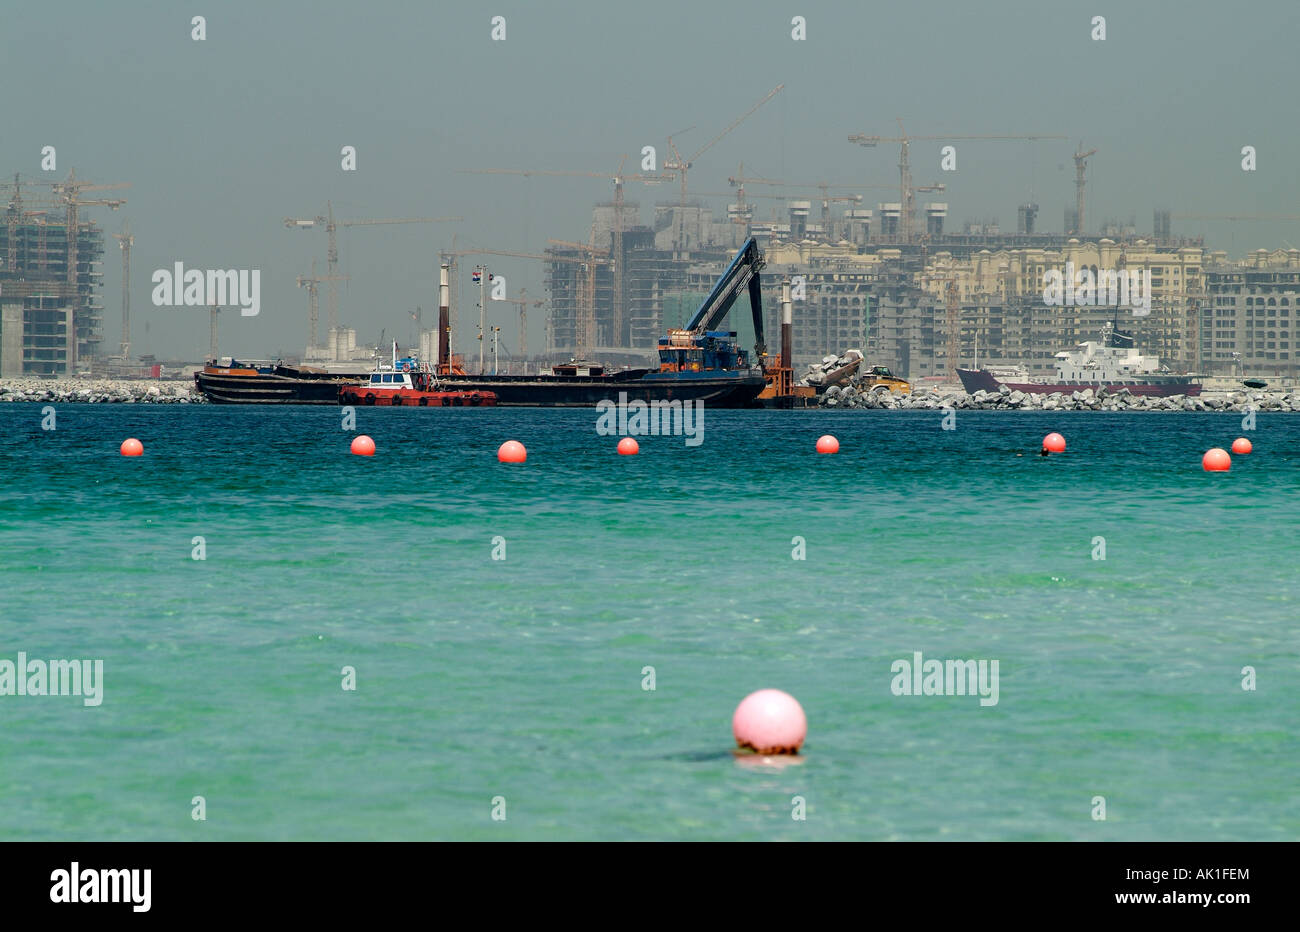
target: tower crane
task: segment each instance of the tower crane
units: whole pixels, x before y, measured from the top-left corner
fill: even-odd
[[[1066,139],[1070,137],[1058,135],[1032,134],[938,135],[909,136],[904,129],[901,119],[897,118],[900,136],[890,137],[859,134],[850,135],[847,140],[865,147],[874,147],[880,143],[900,143],[900,158],[899,162],[900,180],[901,231],[904,242],[910,242],[911,238],[915,203],[914,195],[917,191],[943,190],[943,186],[936,185],[914,188],[912,183],[909,154],[910,142],[918,140],[1029,140]]]
[[[893,190],[889,185],[856,185],[834,184],[824,182],[808,183],[785,182],[778,180],[749,177],[744,177],[742,162],[738,176],[729,177],[728,181],[734,187],[738,187],[737,202],[741,209],[744,205],[744,184],[751,183],[767,186],[801,189],[816,188],[820,191],[823,224],[830,219],[830,204],[835,202],[850,203],[862,203],[862,195],[829,195],[830,190],[866,190],[870,189]],[[945,185],[940,184],[919,190],[945,190]],[[790,194],[784,199],[793,199],[798,195]],[[765,195],[749,195],[753,197],[761,197]]]
[[[629,181],[648,184],[656,184],[673,180],[676,176],[669,172],[653,174],[644,173],[624,174],[623,169],[627,156],[623,155],[618,171],[612,173],[574,170],[490,169],[476,169],[458,170],[463,173],[559,176],[606,178],[614,183],[614,220],[612,232],[612,251],[614,258],[613,332],[615,343],[621,340],[625,319],[624,296],[624,257],[623,238],[624,232],[625,183]]]
[[[527,309],[529,304],[525,287],[519,290],[519,298],[508,298],[504,299],[507,303],[516,304],[519,308],[519,356],[526,364],[527,356]],[[533,301],[531,305],[536,308],[544,306],[544,301]]]
[[[311,276],[297,276],[297,286],[307,288],[309,297],[309,338],[308,347],[314,348],[319,346],[317,337],[318,325],[318,287],[320,282],[346,281],[350,276],[317,276],[317,260],[313,258]]]
[[[578,308],[579,319],[575,321],[575,343],[590,344],[586,334],[589,313],[594,322],[594,289],[597,266],[609,264],[612,260],[607,251],[586,243],[570,243],[565,241],[549,240],[554,245],[590,252],[586,257],[574,257],[481,248],[448,251],[441,254],[453,267],[460,256],[483,255],[533,259],[551,262],[582,265],[586,267],[581,284],[584,293],[580,303],[587,306]],[[578,345],[577,350],[580,357],[590,345]]]
[[[428,223],[461,221],[463,217],[400,218],[336,220],[332,210],[332,202],[327,202],[326,214],[304,219],[284,218],[284,224],[287,228],[308,229],[323,227],[328,234],[327,257],[327,276],[320,280],[329,282],[328,299],[329,326],[331,331],[338,328],[339,324],[337,281],[344,280],[338,273],[337,227],[343,227],[394,224]]]
[[[942,284],[946,313],[946,344],[947,366],[953,378],[958,378],[957,368],[959,364],[960,346],[960,307],[956,273],[949,269],[947,274],[941,276],[930,273],[924,274],[924,281],[928,284]]]
[[[1097,152],[1096,147],[1086,152],[1082,151],[1081,141],[1073,157],[1076,169],[1076,228],[1068,232],[1075,234],[1081,234],[1084,229],[1085,182],[1086,160]]]
[[[81,303],[78,282],[80,211],[83,207],[106,206],[115,211],[127,202],[125,198],[85,198],[82,193],[123,189],[131,187],[130,183],[97,184],[77,179],[73,169],[63,182],[30,182],[50,187],[54,205],[64,207],[66,217],[67,259],[66,279],[69,305],[69,318],[67,352],[68,373],[73,372],[79,353],[79,328],[78,313]],[[14,185],[17,195],[19,181],[16,175]],[[12,251],[14,241],[11,235],[10,246]]]
[[[129,222],[124,222],[121,233],[112,234],[114,239],[118,240],[122,256],[122,329],[120,347],[120,353],[123,365],[127,363],[130,357],[130,325],[129,321],[130,307],[130,252],[134,239],[130,233]]]
[[[552,245],[577,250],[587,255],[583,269],[584,296],[579,305],[576,338],[577,347],[575,357],[580,360],[584,360],[590,355],[595,343],[595,297],[598,257],[604,257],[606,265],[610,260],[610,252],[595,246],[595,225],[593,221],[590,237],[590,244],[577,243],[559,240],[548,240]],[[618,340],[618,333],[613,336]]]
[[[680,182],[680,202],[684,207],[687,196],[687,181],[688,171],[695,161],[757,110],[783,90],[785,84],[779,84],[766,95],[688,158],[683,158],[674,143],[671,134],[667,140],[669,158],[664,161],[663,168],[667,171],[677,172]]]

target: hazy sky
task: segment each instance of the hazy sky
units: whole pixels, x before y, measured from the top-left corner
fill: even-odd
[[[694,124],[677,142],[688,156],[780,82],[786,89],[705,154],[689,172],[692,190],[723,192],[742,159],[749,174],[801,182],[896,184],[898,146],[864,149],[846,141],[851,133],[894,135],[898,116],[913,134],[1068,133],[1069,142],[958,142],[958,172],[940,173],[937,141],[912,144],[915,182],[946,181],[950,229],[969,219],[993,219],[1014,230],[1017,204],[1034,195],[1043,230],[1061,230],[1063,207],[1074,200],[1072,150],[1078,139],[1100,151],[1089,163],[1088,224],[1131,217],[1147,232],[1155,205],[1193,214],[1297,214],[1300,132],[1295,105],[1300,9],[1296,1],[836,3],[791,0],[611,2],[147,2],[5,2],[0,19],[0,80],[4,93],[0,172],[40,178],[41,147],[56,146],[60,180],[70,167],[95,182],[130,182],[125,208],[89,212],[111,234],[128,218],[132,229],[134,351],[200,359],[208,347],[207,313],[198,308],[152,307],[150,274],[179,260],[194,268],[261,268],[263,309],[257,317],[222,316],[222,352],[258,356],[300,352],[306,341],[308,299],[294,282],[316,256],[324,274],[325,233],[285,229],[285,216],[314,217],[331,199],[340,218],[460,215],[464,223],[341,229],[342,317],[367,342],[382,328],[406,341],[413,307],[436,308],[436,251],[452,243],[540,253],[549,238],[586,239],[592,204],[611,195],[602,179],[465,175],[455,169],[486,167],[614,171],[625,152],[632,172],[644,145],[654,145],[662,162],[666,135]],[[1175,222],[1175,232],[1208,235],[1209,245],[1236,253],[1300,242],[1300,223]],[[115,240],[107,239],[104,292],[106,345],[119,341],[120,259]],[[491,267],[538,299],[544,295],[541,262],[499,258]],[[627,186],[649,222],[653,201],[676,198],[676,187]],[[492,303],[488,313],[514,347],[517,312],[513,305]],[[340,170],[340,148],[357,147],[357,172]],[[1257,147],[1258,171],[1241,171],[1242,146]],[[207,17],[207,41],[191,40],[193,15]],[[543,314],[531,313],[530,342],[543,343]],[[791,40],[791,18],[806,17],[807,41]],[[494,15],[506,17],[506,41],[489,38]],[[1106,41],[1093,41],[1091,19],[1106,16]],[[471,316],[468,271],[464,265],[462,321]],[[867,189],[864,207],[898,196]]]

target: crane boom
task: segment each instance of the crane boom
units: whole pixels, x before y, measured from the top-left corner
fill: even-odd
[[[688,170],[695,161],[757,110],[783,90],[785,84],[780,84],[731,123],[688,158],[682,158],[672,141],[672,136],[668,137],[668,148],[671,160],[664,160],[663,169],[677,172],[680,183],[681,204],[686,204]]]
[[[748,289],[756,341],[756,355],[761,358],[766,352],[761,301],[761,283],[760,272],[766,263],[755,238],[749,237],[685,328],[692,333],[705,333],[715,330],[721,323],[743,290]]]
[[[746,119],[771,99],[783,90],[785,84],[779,84],[748,110],[734,120],[724,129],[716,135],[686,160],[688,166],[710,149],[714,145],[727,135]]]
[[[919,188],[913,187],[909,154],[910,142],[918,140],[1034,140],[1064,139],[1069,137],[1051,134],[975,134],[913,135],[907,134],[900,119],[898,119],[900,136],[888,136],[857,134],[849,135],[847,140],[865,147],[874,147],[880,143],[900,143],[900,157],[898,165],[900,173],[900,185],[901,233],[905,242],[911,242],[915,192],[921,190],[943,190],[943,185],[935,185]]]
[[[685,328],[668,330],[667,336],[657,341],[661,372],[703,372],[747,370],[751,368],[747,353],[736,345],[734,332],[716,330],[742,291],[747,289],[752,310],[756,342],[755,349],[759,366],[766,369],[766,349],[762,322],[760,269],[766,264],[755,239],[750,236],[729,265]]]
[[[464,221],[464,217],[450,217],[412,218],[342,220],[338,221],[338,226],[353,226],[387,224],[403,224]]]

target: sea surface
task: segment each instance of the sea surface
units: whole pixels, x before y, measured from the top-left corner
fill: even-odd
[[[641,455],[620,458],[591,411],[358,409],[356,430],[375,438],[375,457],[352,456],[339,409],[60,404],[54,430],[42,430],[38,404],[0,404],[0,658],[102,659],[104,696],[96,708],[73,696],[0,696],[0,840],[432,839],[1293,840],[1300,836],[1300,415],[1259,413],[1252,432],[1233,414],[958,412],[955,430],[942,430],[940,412],[706,412],[703,444],[689,447],[680,436],[641,437]],[[734,756],[730,714],[746,693],[779,687],[801,701],[810,724],[803,755],[774,765]],[[893,695],[893,662],[923,658],[998,660],[1000,697]],[[1201,453],[1246,434],[1255,444],[1225,475],[1202,472]],[[495,448],[511,437],[527,444],[526,465],[498,464]],[[1042,436],[1055,429],[1068,439],[1066,454],[1038,457]],[[839,437],[837,456],[813,452],[821,433]],[[143,440],[143,458],[118,455],[125,437]]]

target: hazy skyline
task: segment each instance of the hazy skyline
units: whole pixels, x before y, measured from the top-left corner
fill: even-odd
[[[382,328],[405,343],[413,330],[412,310],[436,308],[437,251],[452,244],[541,253],[549,238],[586,239],[593,205],[612,191],[602,179],[457,174],[458,169],[489,167],[597,171],[638,171],[642,146],[655,145],[661,168],[668,134],[695,125],[675,141],[688,157],[779,83],[786,89],[691,166],[692,191],[723,191],[742,160],[747,174],[803,182],[896,186],[898,146],[864,149],[846,141],[852,132],[895,136],[899,116],[910,134],[1066,134],[1068,141],[958,142],[958,172],[939,171],[939,143],[912,144],[914,181],[945,183],[951,230],[968,220],[993,219],[1014,230],[1016,206],[1032,196],[1040,206],[1039,228],[1061,230],[1063,208],[1074,200],[1073,146],[1099,149],[1088,168],[1088,230],[1113,217],[1149,233],[1153,207],[1194,214],[1291,214],[1296,210],[1300,133],[1291,114],[1297,8],[1285,2],[1091,5],[859,5],[759,0],[753,3],[553,4],[219,3],[182,8],[166,3],[15,5],[5,12],[0,48],[6,99],[0,170],[38,180],[62,180],[70,169],[98,183],[130,182],[122,210],[88,209],[104,231],[104,346],[119,343],[120,254],[110,234],[132,224],[132,350],[198,360],[208,345],[208,317],[201,309],[152,306],[150,274],[181,260],[187,267],[261,269],[261,314],[221,316],[221,352],[253,356],[300,353],[307,339],[308,296],[295,279],[325,265],[326,233],[285,229],[283,218],[316,216],[331,199],[340,218],[462,215],[463,223],[339,230],[342,322],[371,343]],[[1294,223],[1188,221],[1174,218],[1174,230],[1232,254],[1300,243]],[[542,262],[500,258],[489,265],[535,299],[544,298]],[[655,201],[675,201],[677,186],[627,185],[647,223]],[[511,350],[517,345],[515,305],[491,302],[487,313]],[[460,348],[474,343],[470,261],[463,265]],[[544,314],[530,312],[530,345],[542,347]],[[340,149],[357,147],[357,172],[340,170]],[[867,189],[863,207],[898,199],[887,190]],[[1258,170],[1241,171],[1241,147],[1257,148]],[[41,149],[56,146],[57,171],[40,171]],[[491,41],[491,18],[506,17],[506,41]],[[791,40],[792,17],[807,19],[807,40]],[[190,39],[194,15],[206,17],[206,41]],[[1105,15],[1107,40],[1093,42],[1091,20]],[[321,333],[328,311],[322,286]]]

